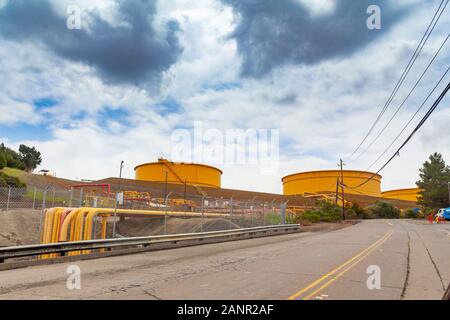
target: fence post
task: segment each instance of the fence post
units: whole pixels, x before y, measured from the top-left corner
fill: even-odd
[[[55,197],[55,195],[56,189],[53,189],[52,192],[52,207],[54,207]]]
[[[36,199],[37,187],[34,188],[33,203],[33,210],[35,210]]]
[[[83,207],[83,188],[81,188],[80,191],[80,207]],[[117,193],[116,195],[116,200],[117,198]]]
[[[281,212],[282,220],[282,224],[286,224],[286,211],[287,203],[283,203],[282,201],[281,206]]]
[[[265,208],[266,203],[263,203],[263,213],[262,211],[263,215],[263,226],[267,225],[266,224]]]
[[[233,199],[231,196],[230,201],[230,212],[229,227],[230,231],[232,228],[232,223],[233,207]]]
[[[203,232],[204,215],[204,208],[205,196],[202,197],[202,202],[201,217],[201,232]]]
[[[69,207],[72,207],[73,193],[74,188],[72,186],[69,192],[70,192],[69,205]]]
[[[45,211],[46,201],[47,188],[46,188],[43,193],[43,197],[42,208],[40,220],[39,231],[39,233],[38,236],[40,240],[42,237],[42,231],[44,216]],[[39,239],[38,242],[39,243],[40,243]]]
[[[165,198],[165,204],[164,221],[164,235],[168,234],[167,233],[167,213],[168,199],[172,193],[171,191]]]
[[[7,201],[6,212],[8,212],[10,204],[11,192],[11,186],[8,186],[8,194]]]

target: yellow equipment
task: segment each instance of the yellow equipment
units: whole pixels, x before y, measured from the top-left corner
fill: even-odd
[[[331,193],[335,193],[336,191],[338,180],[341,176],[341,170],[326,170],[322,171],[303,172],[294,174],[287,176],[282,179],[283,185],[284,195],[301,195],[307,193],[322,193],[326,192]],[[345,193],[353,194],[366,195],[376,197],[381,197],[381,175],[376,175],[368,182],[362,186],[354,189],[353,188],[371,178],[374,174],[370,172],[351,170],[342,170],[343,182],[345,186]],[[341,192],[341,188],[339,187],[339,192]]]
[[[167,174],[167,179],[168,183],[193,185],[199,187],[208,187],[221,188],[221,178],[222,172],[221,170],[211,166],[201,164],[185,163],[177,163],[171,162],[165,159],[159,159],[158,162],[142,164],[135,168],[135,176],[136,180],[140,180],[158,182],[164,183],[166,180],[166,172]]]
[[[96,216],[101,219],[101,238],[105,240],[106,236],[108,218],[114,215],[115,209],[83,207],[85,208],[65,208],[59,207],[45,210],[44,226],[41,237],[41,244],[51,243],[79,241],[95,239],[95,232],[94,225]],[[123,215],[141,217],[158,216],[162,216],[166,215],[180,217],[189,217],[228,218],[230,214],[206,213],[181,212],[148,210],[138,210],[116,209],[117,218]],[[90,250],[86,250],[82,252],[70,252],[68,255],[90,254]],[[40,258],[50,258],[57,257],[59,254],[45,254]]]
[[[388,199],[393,199],[411,201],[417,202],[420,190],[419,188],[408,188],[406,189],[401,189],[386,191],[382,193],[382,197]]]

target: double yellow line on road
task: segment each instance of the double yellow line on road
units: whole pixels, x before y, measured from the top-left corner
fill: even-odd
[[[308,300],[312,297],[326,288],[343,275],[351,269],[368,256],[390,238],[393,233],[393,230],[387,232],[384,236],[356,255],[347,261],[328,273],[318,279],[312,283],[296,293],[292,295],[287,299],[291,300],[295,300],[303,294],[307,294],[302,300]],[[330,278],[332,278],[322,285],[323,282]],[[311,292],[309,291],[314,290]]]

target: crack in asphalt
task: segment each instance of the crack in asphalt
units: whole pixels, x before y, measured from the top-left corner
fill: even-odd
[[[442,287],[442,288],[445,293],[446,289],[446,288],[441,274],[434,259],[433,258],[429,249],[426,245],[424,240],[421,235],[416,231],[418,230],[413,230],[417,235],[420,239],[422,243],[425,248],[430,259],[440,280]]]
[[[411,239],[409,231],[402,225],[402,227],[406,230],[408,237],[408,244],[407,263],[406,275],[405,279],[402,292],[401,295],[401,299],[404,300],[405,298],[406,292],[408,285],[410,273],[410,263],[411,245]]]

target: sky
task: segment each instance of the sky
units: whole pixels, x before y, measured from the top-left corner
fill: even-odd
[[[279,0],[156,0],[152,1],[84,0],[0,0],[0,141],[15,149],[21,144],[33,146],[42,152],[43,162],[38,169],[49,169],[59,177],[74,179],[99,179],[118,176],[120,161],[124,161],[124,178],[134,178],[134,166],[162,157],[189,162],[196,160],[219,167],[223,170],[222,187],[282,193],[282,176],[301,171],[336,169],[340,158],[346,162],[346,169],[366,170],[399,132],[438,81],[450,62],[450,43],[445,45],[422,80],[383,134],[363,155],[352,161],[349,156],[361,141],[389,97],[441,1],[437,0]],[[434,152],[440,152],[450,163],[450,98],[446,97],[418,133],[386,169],[381,172],[383,190],[415,186],[422,163]],[[176,139],[181,132],[193,134],[200,125],[216,141],[202,135],[201,145],[223,152],[233,147],[218,139],[233,130],[258,131],[258,147],[268,146],[261,132],[270,132],[277,146],[271,152],[272,170],[263,170],[263,157],[250,161],[227,161],[222,157],[207,157],[204,150]],[[405,98],[449,32],[450,8],[446,8],[410,73],[368,141],[375,137]],[[450,78],[448,74],[402,136],[370,170],[375,171],[389,158],[434,101]],[[366,11],[371,4],[380,7],[381,29],[368,30],[367,19],[372,15]],[[74,13],[79,13],[80,28],[67,28]],[[180,146],[190,149],[191,153],[175,153]],[[250,154],[251,147],[244,147],[244,154]]]

